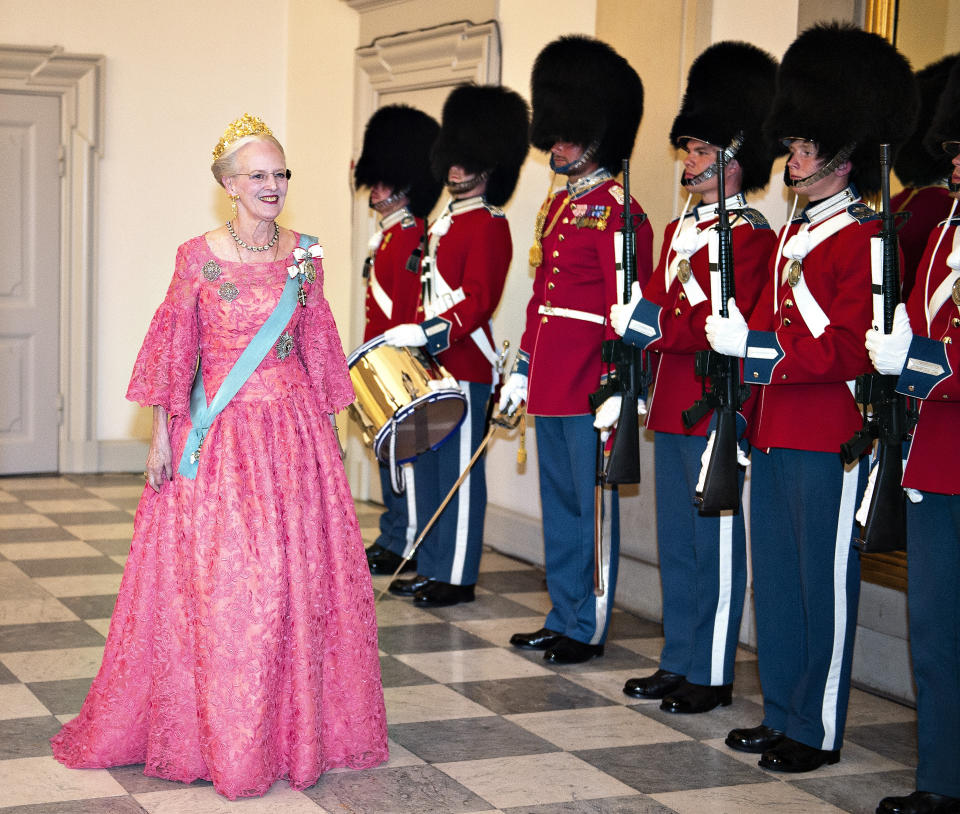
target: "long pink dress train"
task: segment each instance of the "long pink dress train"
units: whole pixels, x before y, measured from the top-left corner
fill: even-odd
[[[387,760],[387,737],[372,587],[351,496],[328,414],[350,403],[353,394],[339,337],[323,291],[321,261],[305,307],[298,306],[286,329],[294,341],[287,356],[280,341],[213,424],[203,444],[196,481],[175,473],[189,428],[189,396],[198,354],[202,361],[206,394],[209,400],[245,346],[275,306],[287,276],[287,259],[257,265],[216,259],[201,235],[179,247],[174,278],[139,352],[127,396],[143,405],[162,404],[170,413],[174,477],[158,494],[146,486],[136,514],[133,539],[99,672],[79,714],[52,739],[54,756],[68,767],[101,767],[145,763],[145,774],[185,782],[207,778],[228,798],[261,795],[280,777],[299,790],[314,784],[322,773],[335,767],[366,768]]]

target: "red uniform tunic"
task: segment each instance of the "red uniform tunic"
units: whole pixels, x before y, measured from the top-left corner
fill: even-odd
[[[908,299],[918,273],[918,265],[926,247],[928,237],[938,224],[948,217],[953,200],[945,186],[935,185],[917,189],[910,187],[905,188],[891,199],[891,208],[894,212],[909,211],[911,215],[898,231],[900,246],[903,253],[902,282],[902,295],[904,300]]]
[[[622,222],[624,195],[622,187],[605,173],[603,180],[579,194],[563,190],[554,195],[545,218],[545,232],[542,239],[543,261],[536,270],[532,295],[526,311],[526,327],[521,340],[521,351],[529,360],[528,413],[557,417],[590,413],[588,397],[598,386],[605,369],[601,356],[603,340],[618,338],[606,321],[610,306],[619,300],[616,247]],[[652,272],[652,228],[647,220],[636,229],[637,278],[642,288]],[[574,310],[593,317],[593,321],[549,312],[552,308]],[[631,207],[634,214],[642,214],[640,206],[632,200]]]
[[[695,374],[695,352],[710,349],[704,334],[704,324],[711,311],[708,247],[704,246],[688,257],[693,277],[706,299],[693,305],[677,273],[678,250],[670,245],[681,223],[679,219],[672,222],[665,231],[660,261],[643,296],[662,308],[659,313],[659,336],[646,346],[646,350],[658,352],[652,396],[648,404],[647,428],[655,431],[705,436],[710,419],[709,414],[689,432],[683,424],[680,414],[702,396],[702,382]],[[742,212],[731,211],[733,252],[737,303],[742,313],[749,317],[767,280],[767,267],[776,245],[776,235],[759,212],[745,208],[745,201],[738,195],[727,202],[731,210],[738,206]],[[696,206],[684,219],[685,224],[694,219],[700,233],[716,225],[716,204]]]
[[[952,495],[960,494],[960,405],[960,308],[951,295],[960,271],[948,265],[947,260],[952,253],[955,266],[960,260],[960,218],[954,218],[943,230],[937,229],[931,233],[927,248],[918,268],[918,281],[908,302],[907,309],[915,339],[910,348],[906,365],[897,388],[902,394],[922,398],[919,421],[914,431],[903,479],[904,486],[926,491]]]
[[[512,243],[508,223],[503,211],[484,202],[481,197],[452,202],[431,229],[432,260],[437,274],[456,295],[445,300],[435,279],[429,285],[437,316],[423,320],[429,312],[429,303],[421,302],[418,318],[428,337],[427,349],[457,380],[484,383],[493,383],[493,365],[470,334],[479,329],[485,337],[489,348],[494,349],[490,321],[501,297],[512,256]],[[424,268],[424,277],[430,279],[430,268]]]
[[[423,236],[425,224],[423,220],[412,215],[405,207],[383,218],[380,224],[379,241],[370,253],[369,277],[365,298],[365,316],[364,343],[398,324],[417,321],[417,309],[420,293],[420,280],[418,271],[410,272],[405,267],[411,254],[418,246]],[[381,305],[386,305],[391,313],[386,313]]]
[[[778,448],[836,453],[862,424],[862,417],[847,382],[872,369],[862,340],[872,320],[870,253],[870,237],[879,230],[880,220],[849,188],[812,208],[808,206],[803,215],[785,227],[788,240],[807,222],[813,232],[836,212],[850,216],[849,223],[814,247],[802,260],[802,278],[829,323],[818,337],[808,324],[786,273],[791,261],[781,253],[773,258],[765,288],[752,315],[744,368],[744,382],[766,385],[755,389],[747,436],[752,445],[761,449]]]

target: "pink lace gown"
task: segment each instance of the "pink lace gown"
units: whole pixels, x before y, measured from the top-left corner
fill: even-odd
[[[315,783],[323,772],[336,767],[366,768],[387,760],[387,737],[372,587],[351,496],[328,415],[354,398],[339,337],[323,292],[320,260],[304,307],[298,306],[286,329],[294,342],[285,358],[279,342],[215,421],[204,441],[196,481],[176,474],[189,426],[189,394],[199,353],[208,401],[277,302],[287,276],[287,260],[247,265],[215,258],[202,235],[180,246],[173,281],[139,352],[127,396],[143,405],[161,404],[170,411],[174,477],[158,494],[146,486],[136,513],[133,538],[100,668],[80,713],[52,739],[54,756],[67,766],[90,768],[145,763],[145,774],[183,782],[207,778],[227,798],[261,795],[280,777],[299,790]]]

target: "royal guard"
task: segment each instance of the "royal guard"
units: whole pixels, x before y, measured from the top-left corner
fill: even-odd
[[[689,195],[682,214],[665,231],[660,261],[648,287],[628,304],[611,308],[611,324],[626,342],[657,355],[648,367],[656,371],[646,424],[655,434],[655,476],[658,549],[663,599],[664,644],[658,670],[648,677],[628,679],[623,692],[638,698],[662,698],[661,710],[680,713],[700,713],[731,702],[735,658],[746,585],[746,550],[743,512],[699,512],[693,502],[713,411],[688,428],[680,415],[702,396],[702,382],[695,372],[695,352],[710,349],[703,331],[707,315],[720,311],[719,292],[712,292],[711,267],[718,255],[718,151],[725,151],[725,193],[731,228],[736,300],[742,314],[751,314],[766,282],[769,259],[775,249],[776,235],[762,214],[747,204],[746,194],[767,186],[775,152],[761,130],[773,98],[777,63],[768,53],[743,42],[720,42],[703,51],[690,68],[685,96],[670,133],[670,145],[686,152],[682,182]],[[717,76],[723,76],[735,92],[718,93]]]
[[[614,178],[632,151],[643,108],[643,86],[632,66],[605,43],[582,36],[569,36],[548,44],[537,57],[532,74],[532,145],[550,154],[551,170],[567,177],[567,185],[548,197],[537,216],[531,262],[536,274],[517,363],[501,394],[500,409],[510,411],[526,400],[529,414],[535,415],[547,582],[552,607],[541,630],[513,635],[510,643],[520,648],[544,650],[547,661],[560,664],[583,662],[602,653],[615,591],[619,550],[617,489],[608,489],[602,562],[596,564],[605,590],[595,595],[594,497],[597,474],[597,438],[589,398],[607,371],[600,352],[603,341],[617,338],[606,320],[611,305],[621,297],[617,269],[625,200],[624,189]],[[637,278],[645,285],[652,269],[652,230],[635,201],[630,202],[636,221]]]
[[[914,132],[898,153],[893,170],[904,187],[890,202],[894,212],[910,212],[909,217],[900,226],[898,234],[903,256],[902,281],[902,298],[906,302],[912,289],[920,259],[931,231],[947,217],[954,200],[947,188],[952,169],[949,156],[937,146],[937,154],[931,154],[924,142],[937,106],[938,100],[951,70],[960,55],[954,54],[929,65],[916,73],[921,102]]]
[[[895,151],[911,132],[917,105],[915,82],[908,62],[882,38],[847,25],[827,24],[807,29],[788,49],[778,70],[777,92],[764,131],[789,149],[784,181],[809,203],[781,232],[765,288],[748,324],[733,299],[728,302],[729,317],[708,316],[705,333],[715,351],[743,358],[743,379],[754,389],[747,437],[752,447],[751,554],[764,718],[760,726],[732,730],[725,741],[730,748],[761,754],[759,766],[776,771],[802,773],[839,760],[845,723],[859,594],[859,556],[853,548],[855,507],[866,481],[866,457],[845,466],[838,451],[863,424],[853,393],[852,381],[871,367],[861,339],[872,322],[870,238],[879,231],[879,217],[860,198],[880,190],[879,144],[890,143]]]
[[[369,204],[379,217],[378,229],[372,237],[364,270],[366,281],[364,343],[380,335],[392,326],[416,320],[420,294],[419,259],[417,252],[425,238],[427,217],[438,199],[442,186],[430,169],[430,150],[439,132],[439,124],[426,113],[405,105],[390,105],[379,109],[369,120],[365,130],[362,153],[354,169],[355,186],[369,189]],[[392,490],[389,466],[380,463],[381,492],[386,509],[379,519],[380,536],[366,551],[372,574],[393,574],[413,544],[417,529],[411,518],[417,515],[406,505],[413,492],[398,495]],[[403,570],[414,569],[417,561],[411,560]]]
[[[420,456],[413,465],[416,514],[411,523],[422,528],[435,512],[468,464],[486,434],[488,404],[500,371],[490,321],[500,299],[512,257],[511,236],[503,208],[513,193],[527,152],[528,110],[526,102],[514,91],[497,86],[460,86],[452,91],[444,104],[440,134],[432,150],[433,173],[444,182],[452,198],[431,228],[421,266],[421,300],[416,320],[390,328],[383,336],[389,345],[425,347],[458,381],[468,401],[464,423],[443,445]],[[481,556],[486,500],[484,460],[481,456],[419,547],[417,576],[391,582],[391,594],[413,597],[414,603],[425,608],[473,601]]]
[[[877,814],[960,814],[960,546],[960,374],[960,219],[956,205],[960,186],[960,62],[955,60],[925,142],[931,152],[946,153],[953,161],[948,183],[953,200],[949,216],[931,232],[909,300],[895,310],[892,333],[868,331],[866,344],[875,367],[880,373],[898,375],[897,392],[920,401],[918,422],[913,432],[902,482],[910,497],[907,505],[908,598],[910,650],[917,691],[918,759],[914,793],[882,799]]]

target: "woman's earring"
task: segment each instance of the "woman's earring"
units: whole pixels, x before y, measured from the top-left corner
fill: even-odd
[[[231,202],[232,216],[235,220],[238,215],[238,209],[237,202],[240,196],[236,193],[229,196]]]

